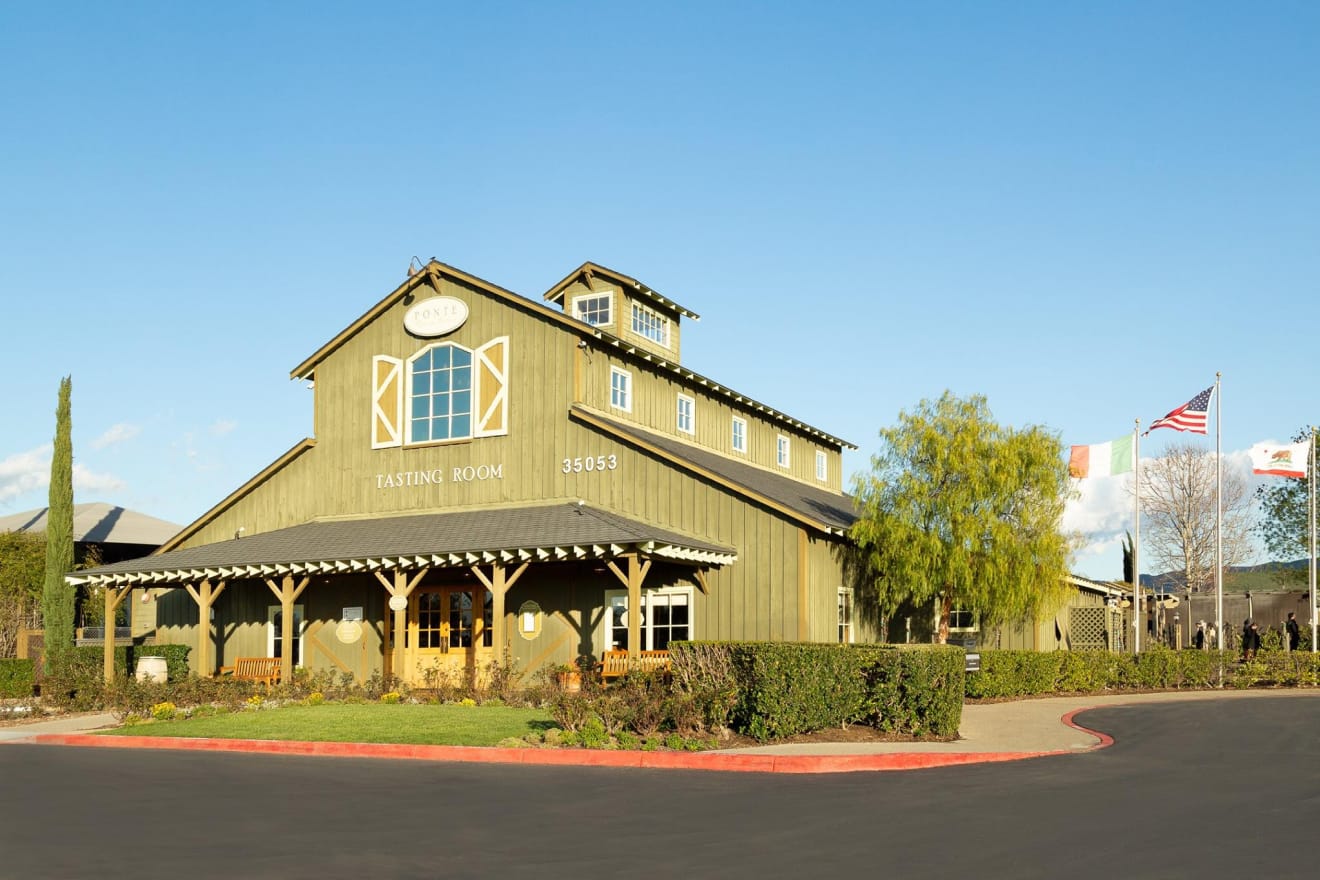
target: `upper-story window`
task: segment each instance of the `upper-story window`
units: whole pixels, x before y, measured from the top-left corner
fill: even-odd
[[[677,417],[676,426],[679,431],[689,434],[695,434],[695,399],[683,394],[677,394]]]
[[[509,434],[509,337],[497,337],[471,350],[452,342],[429,344],[405,359],[375,354],[371,360],[371,398],[370,437],[372,450]]]
[[[790,466],[790,451],[789,438],[784,435],[777,435],[776,458],[778,466],[786,468]]]
[[[411,387],[409,393],[409,443],[420,443],[472,437],[472,351],[452,343],[442,343],[423,350],[410,360]]]
[[[610,405],[626,412],[631,412],[631,373],[616,367],[611,367],[610,376]]]
[[[669,322],[668,318],[639,303],[632,303],[631,310],[631,326],[634,333],[668,348],[669,344]]]
[[[594,326],[605,326],[613,324],[612,307],[612,293],[597,293],[574,297],[572,301],[573,314],[576,318]]]
[[[819,482],[827,480],[827,457],[825,452],[817,450],[815,455],[816,473],[816,478]]]
[[[745,419],[735,416],[732,418],[731,441],[732,449],[736,452],[745,454],[747,450],[747,423]]]

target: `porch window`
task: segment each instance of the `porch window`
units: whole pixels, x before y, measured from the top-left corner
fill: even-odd
[[[667,650],[670,641],[690,640],[693,636],[692,606],[693,597],[691,588],[678,587],[644,591],[641,598],[642,604],[640,624],[642,644],[638,650]],[[606,598],[607,608],[604,649],[628,650],[628,597],[626,591],[607,591]]]
[[[283,618],[282,605],[268,606],[267,643],[267,657],[282,658],[284,649],[283,640]],[[294,606],[294,620],[292,644],[291,648],[294,667],[302,667],[301,638],[305,627],[304,606],[300,604]]]
[[[974,611],[960,606],[955,606],[950,613],[950,617],[949,628],[951,632],[974,632],[977,628]]]

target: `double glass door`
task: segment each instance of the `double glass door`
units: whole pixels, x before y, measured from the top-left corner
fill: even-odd
[[[492,643],[492,600],[489,592],[481,587],[420,587],[414,592],[407,647],[412,659],[414,678],[431,668],[472,666],[489,654]]]

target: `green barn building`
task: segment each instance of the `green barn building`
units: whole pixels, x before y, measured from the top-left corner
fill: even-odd
[[[314,431],[151,555],[75,573],[69,580],[104,589],[108,609],[129,598],[136,617],[151,617],[157,643],[190,644],[193,671],[206,676],[242,657],[280,657],[285,677],[295,666],[350,673],[359,679],[386,672],[418,685],[509,657],[524,672],[614,650],[661,651],[674,639],[854,640],[853,596],[844,586],[838,551],[855,513],[842,487],[841,452],[851,444],[693,371],[681,359],[681,326],[698,315],[632,278],[587,262],[535,301],[433,260],[291,370],[314,388]]]

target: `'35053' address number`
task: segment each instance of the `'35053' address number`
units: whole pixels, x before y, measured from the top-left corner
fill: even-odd
[[[618,460],[615,454],[590,457],[563,458],[561,469],[563,474],[612,470],[618,468]]]

